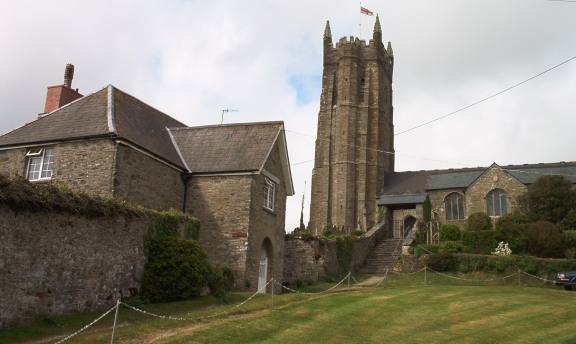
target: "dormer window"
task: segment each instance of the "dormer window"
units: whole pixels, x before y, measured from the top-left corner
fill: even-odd
[[[275,190],[276,186],[275,182],[270,179],[266,177],[265,176],[264,187],[264,208],[265,208],[271,211],[274,211],[275,201]]]
[[[26,155],[28,157],[27,178],[30,181],[36,181],[49,180],[52,178],[54,157],[53,150],[52,148],[32,148],[34,149],[29,149]]]

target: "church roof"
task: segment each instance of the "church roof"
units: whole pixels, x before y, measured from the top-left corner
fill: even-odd
[[[382,205],[396,204],[423,203],[427,191],[447,189],[465,189],[473,183],[488,167],[476,167],[473,168],[412,171],[388,173],[384,177],[385,186],[378,203]],[[509,173],[523,184],[528,185],[534,183],[541,175],[561,175],[576,185],[576,162],[558,162],[556,163],[548,163],[500,166],[503,170]]]
[[[62,107],[4,135],[0,136],[0,148],[4,147],[39,144],[44,144],[81,139],[104,137],[118,138],[126,140],[147,151],[181,168],[185,167],[176,150],[166,129],[168,127],[177,127],[185,125],[171,117],[157,110],[134,97],[110,85],[100,90],[81,98]]]

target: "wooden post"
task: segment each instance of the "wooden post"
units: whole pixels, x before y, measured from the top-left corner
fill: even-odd
[[[118,316],[120,304],[120,297],[117,301],[116,306],[114,319],[110,343],[113,344],[114,340],[115,332]]]

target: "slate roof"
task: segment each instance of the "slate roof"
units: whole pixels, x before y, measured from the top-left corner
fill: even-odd
[[[60,140],[87,137],[109,134],[107,119],[107,103],[108,89],[106,88],[75,101],[47,115],[41,117],[0,137],[0,147]]]
[[[171,128],[170,130],[191,173],[251,172],[260,170],[266,159],[272,146],[283,128],[283,122],[266,122],[262,123],[248,123],[182,128]]]
[[[81,98],[4,135],[0,136],[0,147],[28,144],[44,143],[95,137],[114,137],[124,139],[149,152],[181,168],[185,168],[171,139],[166,127],[184,127],[185,125],[169,116],[155,109],[134,97],[110,85],[101,90]],[[113,98],[113,104],[110,104],[110,93]]]
[[[397,172],[386,174],[384,179],[385,185],[384,189],[379,199],[380,205],[420,203],[425,199],[426,191],[448,189],[464,189],[471,185],[488,167],[478,167],[474,168],[453,169],[441,170],[432,170]],[[559,162],[557,163],[549,163],[499,166],[521,182],[527,185],[534,183],[541,175],[561,175],[576,185],[576,162]]]

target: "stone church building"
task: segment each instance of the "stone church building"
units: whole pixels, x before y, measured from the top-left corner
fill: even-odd
[[[407,234],[423,216],[422,207],[427,195],[431,200],[434,218],[440,223],[452,223],[462,226],[471,213],[483,212],[494,218],[507,214],[516,207],[518,197],[541,176],[549,174],[562,175],[576,184],[576,162],[563,162],[542,164],[499,166],[495,163],[490,167],[420,171],[396,172],[394,166],[395,157],[392,94],[394,56],[390,42],[384,47],[379,19],[377,16],[372,37],[368,42],[352,37],[343,37],[333,45],[329,22],[325,26],[324,41],[323,80],[318,123],[314,169],[312,175],[312,192],[309,227],[313,232],[320,233],[328,228],[371,230],[376,224],[385,224],[389,235],[399,238]]]
[[[191,128],[111,85],[84,97],[76,89],[72,89],[73,65],[67,65],[64,84],[49,87],[44,112],[35,120],[0,137],[0,174],[16,177],[23,177],[35,183],[52,182],[62,183],[88,194],[121,199],[153,209],[176,209],[191,214],[201,221],[199,243],[207,253],[211,264],[218,266],[228,265],[234,270],[239,287],[250,285],[252,290],[272,276],[282,276],[286,198],[294,193],[283,122],[244,123],[196,127]]]

